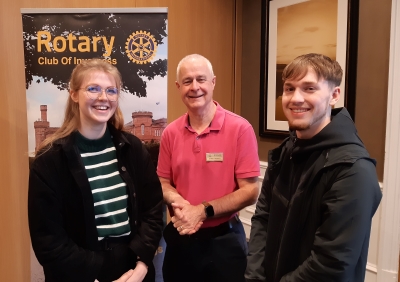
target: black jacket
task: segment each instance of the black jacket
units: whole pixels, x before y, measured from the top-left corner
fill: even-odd
[[[95,222],[94,207],[90,185],[74,139],[74,132],[70,136],[56,141],[49,150],[35,158],[30,168],[28,206],[30,235],[34,252],[44,270],[46,281],[87,281],[94,282],[105,262],[105,252],[100,249]],[[129,247],[145,263],[152,266],[152,260],[161,238],[163,225],[162,216],[162,203],[163,197],[160,183],[150,156],[138,138],[130,134],[118,131],[114,128],[109,126],[116,149],[120,175],[126,183],[128,188],[128,209],[131,231]]]
[[[376,175],[375,162],[369,155],[359,137],[347,109],[332,109],[332,120],[325,128],[311,139],[301,140],[296,138],[294,132],[276,149],[270,151],[267,170],[263,181],[261,193],[252,220],[246,281],[266,281],[271,282],[296,281],[319,282],[340,281],[359,282],[364,281],[371,225],[371,220],[378,206],[382,196]]]

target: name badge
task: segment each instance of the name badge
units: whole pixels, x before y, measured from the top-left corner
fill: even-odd
[[[223,154],[222,152],[220,153],[206,153],[206,161],[209,162],[222,162],[223,160]]]

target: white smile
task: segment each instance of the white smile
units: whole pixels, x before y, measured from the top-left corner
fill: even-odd
[[[95,109],[100,110],[106,110],[109,108],[106,106],[94,106]]]
[[[309,110],[307,109],[291,109],[294,113],[299,113],[306,112]]]

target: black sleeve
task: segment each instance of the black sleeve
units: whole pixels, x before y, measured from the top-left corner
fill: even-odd
[[[245,274],[246,281],[251,282],[266,281],[265,268],[265,252],[267,233],[267,229],[269,217],[269,211],[271,199],[270,178],[268,174],[268,170],[267,168],[263,181],[260,194],[256,206],[255,214],[252,216],[251,223],[252,223],[249,244],[249,251],[247,259],[247,266]]]
[[[139,220],[138,230],[131,242],[130,245],[132,249],[146,265],[151,264],[160,241],[162,235],[163,223],[163,209],[162,211],[163,199],[161,185],[149,153],[145,147],[141,145],[140,157],[138,161],[138,172],[135,176],[139,178],[139,187],[136,188],[138,193],[137,197]]]
[[[91,251],[80,247],[70,239],[64,228],[62,212],[63,201],[61,193],[59,190],[59,182],[61,178],[51,159],[44,154],[35,160],[30,170],[29,181],[28,204],[28,212],[30,235],[33,249],[38,260],[49,276],[58,277],[52,280],[63,281],[94,281],[100,269],[103,262],[103,253]]]

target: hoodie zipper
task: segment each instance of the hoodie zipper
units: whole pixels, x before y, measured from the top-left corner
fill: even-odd
[[[294,149],[296,145],[297,137],[294,137],[293,144],[293,146],[290,153],[290,161],[292,158],[292,154]]]
[[[288,204],[286,211],[286,215],[285,222],[282,229],[281,228],[280,236],[281,234],[279,244],[278,253],[276,257],[275,266],[275,271],[273,279],[275,280],[276,278],[277,273],[278,269],[278,264],[280,256],[281,251],[282,235],[283,235],[286,228],[288,218],[288,214],[290,210],[292,204],[293,196],[294,196],[293,194]],[[290,153],[290,160],[292,160],[292,154],[296,144],[297,138],[298,137],[294,137],[293,144],[293,146]]]
[[[286,228],[288,218],[288,214],[290,210],[292,203],[292,197],[289,203],[286,211],[286,215],[285,222],[281,231],[280,236],[281,234],[279,244],[278,253],[276,257],[275,265],[275,269],[274,278],[273,276],[274,281],[275,281],[277,274],[278,269],[278,265],[280,257],[281,249],[282,237]]]

